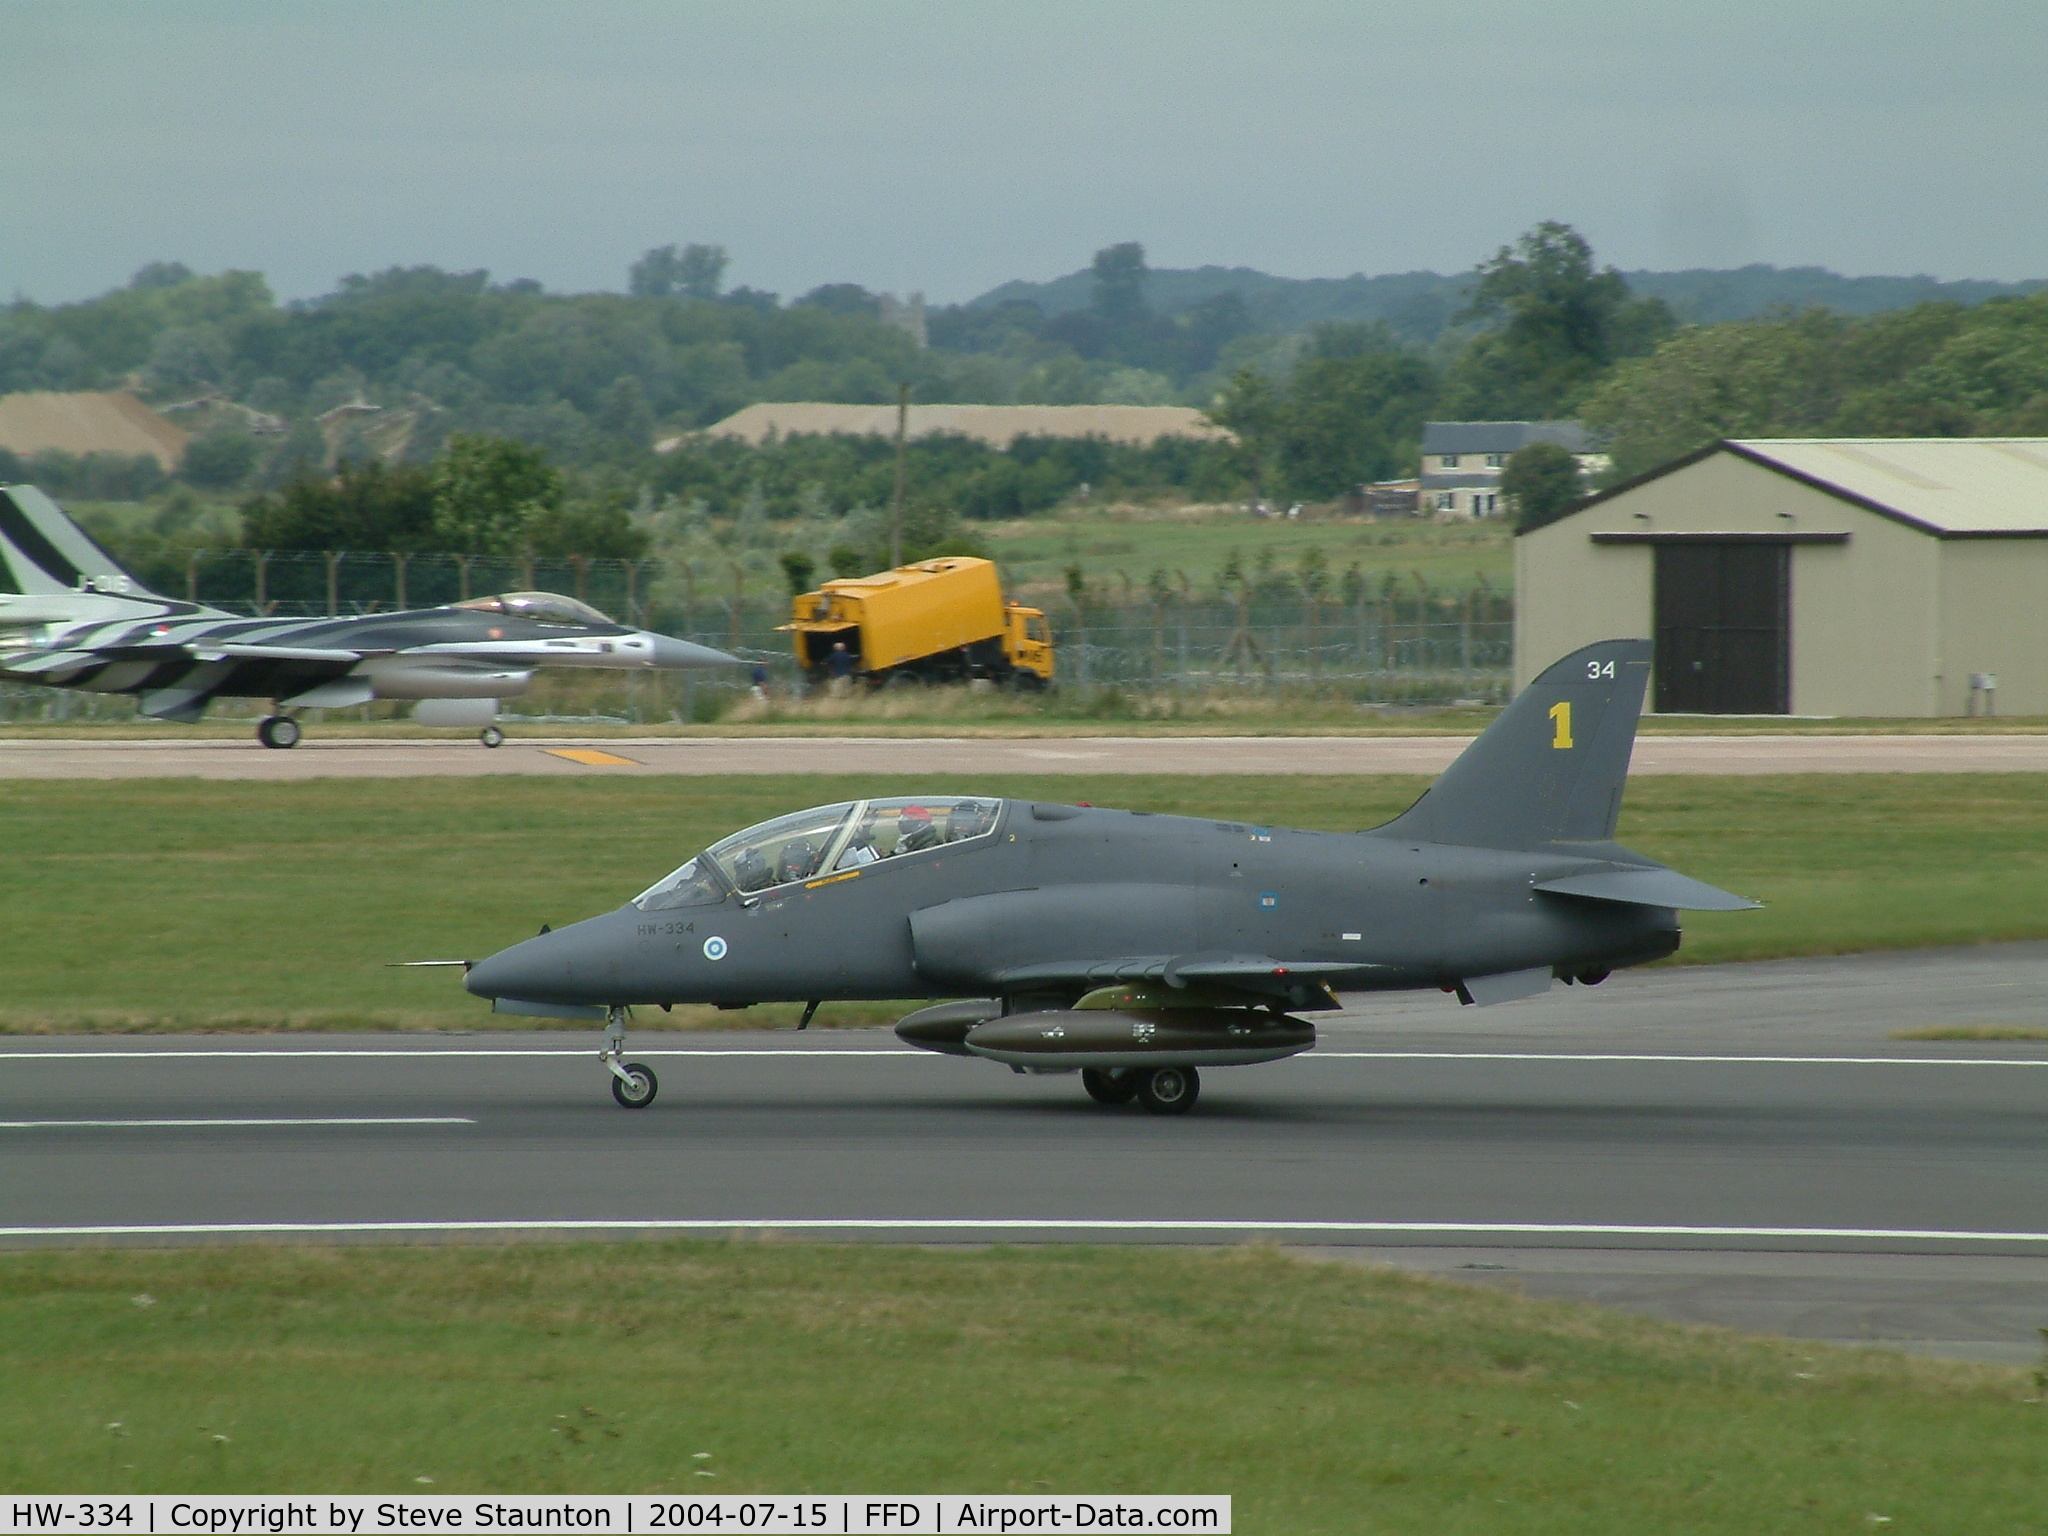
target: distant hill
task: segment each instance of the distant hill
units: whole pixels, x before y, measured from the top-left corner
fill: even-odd
[[[1154,311],[1171,316],[1226,292],[1238,293],[1260,329],[1295,331],[1325,320],[1384,320],[1398,333],[1420,341],[1437,336],[1462,301],[1472,275],[1418,272],[1339,278],[1287,279],[1242,267],[1206,266],[1194,269],[1155,269],[1148,274],[1146,296]],[[2007,283],[1971,280],[1943,282],[1924,275],[1847,277],[1819,267],[1781,268],[1756,264],[1733,270],[1631,271],[1624,274],[1635,293],[1662,298],[1683,322],[1706,323],[1747,318],[1781,308],[1821,307],[1845,314],[1866,315],[1936,299],[1971,306],[1994,297],[2027,294],[2048,285],[2048,279]],[[1019,301],[1035,303],[1048,316],[1085,308],[1092,297],[1092,274],[1086,268],[1046,282],[1010,281],[968,302],[971,309]]]

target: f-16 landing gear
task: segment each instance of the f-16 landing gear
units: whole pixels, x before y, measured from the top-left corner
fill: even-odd
[[[629,1010],[615,1005],[608,1010],[606,1045],[599,1058],[612,1076],[611,1092],[619,1106],[631,1109],[644,1108],[653,1102],[658,1090],[658,1080],[653,1070],[644,1063],[623,1061],[625,1025]]]
[[[288,715],[274,715],[263,718],[258,724],[256,731],[257,739],[265,748],[286,749],[296,746],[301,738],[301,729],[296,720]]]

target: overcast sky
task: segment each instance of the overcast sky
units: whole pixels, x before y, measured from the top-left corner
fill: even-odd
[[[1136,238],[1154,266],[1245,265],[1293,277],[1468,267],[1541,218],[1569,221],[1621,267],[1817,263],[1840,271],[2013,279],[2048,274],[2048,5],[2038,0],[1722,0],[1712,6],[1643,0],[1414,0],[1402,5],[1291,0],[896,3],[796,0],[687,4],[497,0],[221,0],[211,3],[0,0],[0,290],[52,303],[104,291],[150,259],[263,270],[283,298],[327,292],[342,273],[421,263],[539,279],[553,290],[623,289],[627,265],[650,245],[700,240],[730,250],[729,280],[793,295],[830,280],[963,300],[1011,277],[1047,278],[1082,266],[1100,245]]]

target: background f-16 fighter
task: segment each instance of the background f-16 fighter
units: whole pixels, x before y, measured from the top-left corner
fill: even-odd
[[[0,594],[0,675],[29,683],[137,696],[140,714],[180,722],[197,722],[216,697],[271,699],[275,709],[256,729],[264,746],[288,749],[301,739],[296,715],[302,709],[347,707],[382,699],[422,701],[424,723],[480,725],[487,747],[505,739],[494,723],[498,701],[525,693],[537,668],[671,669],[736,663],[721,651],[620,625],[575,598],[540,592],[511,593],[432,608],[361,616],[306,619],[241,618],[203,605],[164,598],[143,588],[48,498],[31,486],[0,487],[0,560],[16,591]]]
[[[1267,1062],[1312,1048],[1317,1031],[1303,1014],[1338,1008],[1337,991],[1441,988],[1469,1005],[1505,1002],[1669,955],[1680,945],[1679,909],[1732,910],[1757,905],[1684,876],[1612,841],[1651,657],[1649,641],[1614,639],[1559,660],[1514,701],[1407,812],[1373,831],[1341,834],[943,793],[845,802],[790,814],[718,841],[618,910],[546,933],[465,965],[467,987],[507,1012],[610,1021],[604,1058],[618,1103],[639,1108],[655,1098],[655,1074],[622,1054],[628,1006],[949,997],[900,1021],[896,1032],[912,1046],[1037,1071],[1079,1071],[1092,1098],[1174,1115],[1196,1102],[1199,1068]]]

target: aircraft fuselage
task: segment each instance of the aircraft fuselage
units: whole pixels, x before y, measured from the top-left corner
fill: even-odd
[[[1456,985],[1466,978],[1548,966],[1563,975],[1602,971],[1671,953],[1680,937],[1676,911],[1538,892],[1533,884],[1601,865],[1602,854],[1521,853],[1104,809],[1006,802],[992,835],[795,881],[751,896],[731,891],[715,903],[652,911],[630,906],[529,939],[474,965],[468,988],[486,996],[597,1006],[963,996],[1069,997],[1128,975],[1132,958],[1248,953],[1303,967],[1304,989],[1383,990]],[[1088,976],[1089,963],[1124,962],[1126,971]]]

